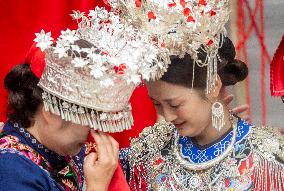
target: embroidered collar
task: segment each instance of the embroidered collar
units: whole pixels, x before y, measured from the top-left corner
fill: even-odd
[[[3,137],[4,141],[9,139],[4,136],[15,138],[18,147],[13,148],[17,150],[19,147],[19,152],[23,148],[27,149],[29,153],[30,152],[28,156],[32,156],[30,159],[49,173],[50,177],[54,180],[55,185],[57,185],[60,190],[68,190],[73,191],[82,189],[84,180],[83,171],[83,157],[85,152],[85,148],[82,148],[79,154],[73,157],[65,157],[61,156],[50,150],[40,143],[25,129],[21,127],[17,123],[7,122],[4,127]],[[38,160],[37,157],[33,157],[34,153],[39,158],[42,160]],[[38,163],[38,161],[43,161],[43,163]]]
[[[32,148],[36,151],[48,161],[54,169],[54,170],[59,171],[67,166],[71,158],[58,155],[58,154],[50,150],[39,142],[39,141],[24,128],[22,127],[17,123],[7,122],[4,127],[3,130],[4,134],[9,135],[11,135],[17,137],[21,143],[26,144]]]
[[[188,160],[193,163],[201,163],[206,162],[213,159],[217,157],[226,150],[226,149],[230,143],[233,133],[231,129],[229,132],[220,138],[220,140],[213,144],[210,144],[208,147],[204,148],[200,148],[194,144],[192,138],[188,137],[181,136],[179,140],[180,151],[183,158]],[[239,119],[238,123],[237,130],[236,146],[250,134],[250,131],[253,126],[248,124],[246,121]]]

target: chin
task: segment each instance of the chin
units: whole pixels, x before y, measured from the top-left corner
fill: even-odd
[[[189,137],[194,137],[198,135],[198,133],[197,132],[192,130],[193,129],[185,128],[181,128],[177,129],[177,130],[179,134],[179,135]]]
[[[71,152],[67,155],[69,156],[75,156],[79,154],[80,152],[80,150],[76,150],[78,151]]]
[[[179,135],[184,136],[192,137],[192,134],[190,133],[191,132],[186,129],[177,129],[177,130],[179,134]]]
[[[79,154],[81,150],[82,147],[80,147],[71,149],[70,150],[68,153],[69,156],[75,156]]]

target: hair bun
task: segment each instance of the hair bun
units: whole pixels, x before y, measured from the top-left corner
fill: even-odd
[[[4,80],[5,88],[9,91],[16,92],[23,91],[23,90],[30,80],[32,78],[34,78],[34,74],[32,72],[29,64],[20,64],[16,66],[15,66],[13,70],[10,71],[7,75]]]
[[[18,65],[12,70],[8,73],[4,80],[5,88],[9,91],[17,92],[18,91],[22,89],[22,84],[21,82],[25,75],[30,69],[30,67],[26,64],[22,64]]]
[[[39,80],[32,71],[29,64],[25,63],[26,64],[20,64],[15,66],[6,76],[4,80],[5,87],[8,91],[8,105],[7,116],[9,120],[19,123],[22,127],[29,127],[34,116],[39,106],[42,102],[41,95],[42,93],[41,89],[37,85]]]
[[[248,68],[246,64],[239,60],[235,59],[230,62],[228,62],[225,66],[220,69],[218,73],[221,78],[223,85],[226,86],[234,85],[238,82],[242,81],[247,77],[248,73]]]

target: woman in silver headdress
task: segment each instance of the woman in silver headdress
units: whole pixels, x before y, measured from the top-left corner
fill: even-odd
[[[54,41],[50,32],[46,33],[42,30],[36,34],[35,45],[32,52],[37,56],[30,58],[30,62],[18,66],[9,73],[5,80],[5,85],[9,93],[9,105],[11,111],[8,115],[8,120],[0,137],[0,176],[6,176],[0,179],[0,188],[11,190],[19,189],[24,190],[105,190],[121,190],[125,191],[129,189],[121,169],[117,168],[114,181],[110,181],[117,166],[118,156],[118,144],[109,136],[101,132],[119,132],[130,129],[133,123],[133,119],[129,99],[134,89],[141,81],[141,77],[150,78],[152,70],[158,68],[157,64],[163,62],[156,57],[160,54],[160,49],[148,41],[147,35],[140,34],[136,29],[126,24],[122,24],[116,12],[108,12],[103,8],[97,7],[86,15],[78,11],[73,11],[72,18],[78,21],[78,29],[61,31],[61,35]],[[90,130],[95,142],[83,147]],[[22,178],[13,183],[13,176],[18,176]],[[36,64],[38,58],[41,64]],[[100,133],[93,133],[96,129]],[[87,155],[83,162],[85,152]],[[147,63],[155,63],[153,66]],[[95,152],[88,154],[90,150]],[[13,172],[11,168],[17,168]],[[32,166],[31,171],[27,170]],[[24,176],[19,175],[23,172]]]
[[[248,70],[245,64],[235,59],[235,49],[230,39],[226,38],[225,25],[229,18],[230,12],[230,0],[198,0],[182,1],[145,0],[141,1],[123,0],[112,0],[111,7],[120,9],[124,18],[139,30],[149,35],[150,39],[163,50],[168,50],[170,60],[164,59],[163,70],[159,71],[154,80],[146,83],[149,93],[159,114],[165,118],[166,122],[160,123],[143,131],[138,138],[132,141],[130,150],[126,150],[122,156],[127,156],[124,166],[128,168],[128,179],[133,190],[158,190],[162,191],[173,190],[236,190],[240,191],[247,190],[284,190],[283,137],[273,128],[268,128],[255,127],[232,113],[223,101],[223,91],[225,86],[233,85],[247,77]]]
[[[146,128],[137,139],[132,140],[131,148],[128,152],[128,177],[132,190],[236,190],[240,191],[247,190],[283,190],[284,184],[284,139],[277,130],[270,127],[255,127],[232,113],[224,103],[222,94],[225,86],[233,85],[242,80],[248,75],[248,69],[244,63],[235,59],[235,49],[229,38],[225,38],[222,46],[218,51],[218,75],[215,86],[209,93],[205,93],[207,71],[206,67],[194,67],[193,60],[187,53],[183,58],[171,56],[171,64],[160,80],[147,83],[148,90],[158,112],[165,118],[166,122],[157,123],[154,127]],[[202,60],[206,58],[206,53],[199,48],[198,59]]]
[[[118,155],[118,144],[112,137],[105,134],[92,132],[92,134],[97,144],[97,154],[91,152],[84,160],[86,148],[82,146],[85,144],[90,128],[85,126],[66,121],[61,118],[45,110],[41,96],[43,90],[37,86],[39,80],[31,69],[29,63],[18,65],[5,77],[5,86],[9,93],[9,107],[8,120],[3,127],[3,131],[0,135],[0,190],[21,190],[25,191],[40,190],[83,190],[84,182],[88,185],[86,190],[106,190],[110,182],[117,165]]]

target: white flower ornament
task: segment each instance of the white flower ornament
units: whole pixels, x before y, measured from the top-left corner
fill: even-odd
[[[51,32],[45,33],[46,32],[42,29],[40,33],[35,33],[36,37],[33,41],[37,43],[36,47],[38,47],[43,51],[49,48],[53,43],[53,38],[51,36]]]

